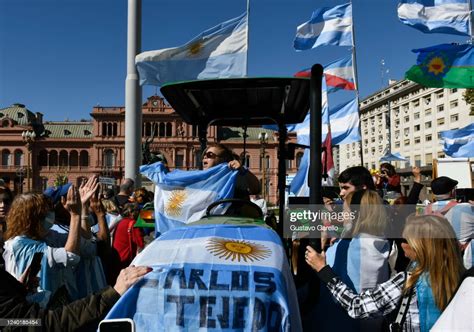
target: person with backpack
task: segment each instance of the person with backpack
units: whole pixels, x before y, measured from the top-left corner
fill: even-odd
[[[325,253],[320,254],[308,246],[305,255],[307,263],[316,271],[318,276],[326,285],[333,297],[346,311],[351,318],[364,319],[388,315],[393,312],[396,316],[390,326],[392,331],[415,331],[428,332],[445,309],[460,283],[464,271],[459,248],[453,229],[447,220],[438,216],[430,215],[418,216],[412,215],[407,219],[403,234],[404,242],[402,247],[406,256],[410,258],[412,262],[407,272],[400,272],[387,281],[378,285],[374,289],[369,289],[357,294],[336,275],[326,262]]]

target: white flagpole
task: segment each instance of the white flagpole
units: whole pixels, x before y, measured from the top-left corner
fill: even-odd
[[[352,35],[352,67],[354,79],[355,86],[356,98],[358,112],[360,118],[359,106],[359,89],[357,73],[356,49],[355,37],[354,26],[353,10],[352,5],[352,1],[350,1],[351,7],[352,23],[352,27],[351,31]],[[360,119],[359,120],[359,134],[361,138],[360,145],[360,161],[362,167],[364,165],[363,152],[362,139],[361,126]]]
[[[247,0],[247,28],[246,32],[247,46],[246,63],[246,75],[248,78],[248,60],[249,42],[249,25],[250,7],[250,0]]]

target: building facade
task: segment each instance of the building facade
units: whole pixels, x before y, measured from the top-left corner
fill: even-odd
[[[464,89],[427,88],[408,80],[392,81],[388,87],[366,98],[360,102],[360,112],[362,144],[363,164],[367,169],[380,168],[380,159],[390,147],[391,152],[399,153],[409,161],[405,162],[392,162],[403,176],[402,181],[406,182],[405,188],[409,187],[409,175],[411,171],[411,166],[416,165],[422,167],[426,182],[429,182],[434,159],[445,157],[440,139],[440,132],[464,127],[474,121],[474,116],[470,116],[470,106],[463,99]],[[351,166],[360,165],[360,154],[361,148],[359,142],[340,146],[340,158],[339,162],[341,170]]]
[[[90,121],[70,122],[44,122],[42,113],[33,113],[20,103],[0,110],[0,137],[1,141],[0,176],[16,193],[31,190],[42,190],[51,185],[61,177],[66,177],[70,182],[78,184],[86,177],[97,174],[119,184],[124,175],[125,157],[125,107],[104,107],[98,106],[93,108]],[[183,122],[178,114],[158,96],[151,96],[142,107],[143,116],[142,143],[149,142],[150,151],[164,155],[170,168],[187,170],[198,169],[201,161],[201,153],[196,128]],[[208,144],[222,143],[229,147],[240,157],[242,161],[261,181],[262,191],[270,203],[275,203],[277,198],[277,174],[278,162],[277,153],[278,141],[276,132],[259,128],[248,128],[245,152],[243,145],[244,129],[231,127],[210,127],[208,131]],[[287,174],[295,174],[303,151],[297,151],[295,160],[287,160]],[[290,141],[295,141],[295,135],[289,134]]]

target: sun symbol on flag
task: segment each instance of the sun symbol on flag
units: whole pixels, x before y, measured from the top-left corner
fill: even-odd
[[[206,247],[208,251],[217,256],[226,260],[237,261],[251,262],[259,260],[265,259],[271,256],[271,252],[269,249],[262,245],[241,240],[235,240],[218,238],[214,238],[209,240]]]
[[[428,72],[435,74],[433,75],[438,75],[443,73],[445,71],[446,67],[444,60],[440,57],[433,57],[429,62],[427,66],[428,66]]]
[[[166,214],[170,216],[176,217],[180,215],[182,211],[183,204],[187,197],[187,193],[186,190],[176,190],[172,191],[169,198],[165,205],[164,209]]]
[[[201,52],[203,44],[199,41],[197,42],[192,44],[189,48],[189,52],[191,56],[193,56],[199,54]]]

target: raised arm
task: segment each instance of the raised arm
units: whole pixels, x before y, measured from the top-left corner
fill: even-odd
[[[77,188],[73,184],[69,189],[67,194],[66,203],[66,208],[70,214],[70,227],[67,239],[64,247],[66,251],[76,254],[79,254],[80,246],[80,222],[82,205]]]

